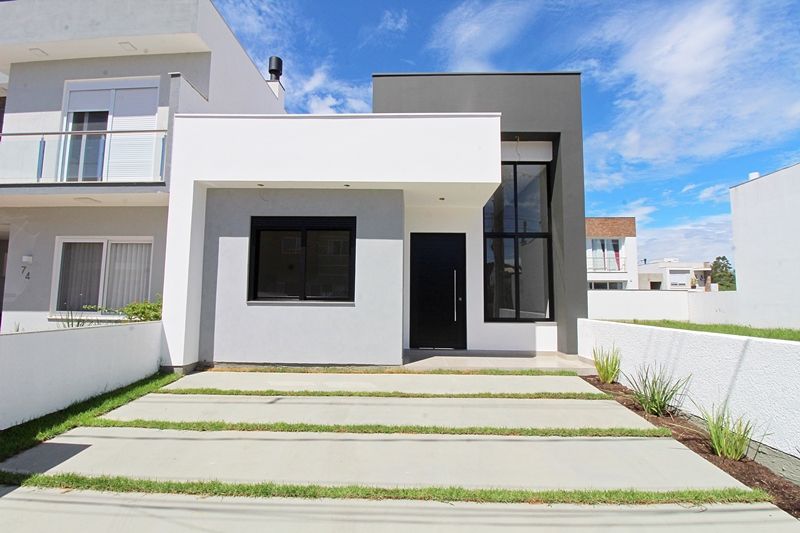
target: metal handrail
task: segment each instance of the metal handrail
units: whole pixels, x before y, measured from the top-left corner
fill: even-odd
[[[36,136],[59,135],[89,135],[106,134],[129,133],[167,133],[168,129],[157,129],[153,130],[99,130],[77,131],[44,132],[38,133],[4,133],[0,132],[0,137],[23,136]]]

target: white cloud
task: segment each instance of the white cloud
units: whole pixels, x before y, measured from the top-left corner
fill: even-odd
[[[409,22],[407,10],[385,10],[382,15],[380,22],[375,26],[362,29],[360,33],[362,37],[359,48],[378,42],[384,43],[388,40],[392,40],[404,35],[409,26]]]
[[[285,0],[214,0],[215,4],[260,68],[263,75],[267,75],[267,58],[272,55],[280,55],[284,60],[284,74],[281,81],[286,90],[286,105],[289,112],[306,113],[336,113],[349,112],[362,113],[371,111],[371,83],[355,83],[332,76],[330,67],[334,59],[328,55],[321,57],[300,50],[317,49],[315,32],[309,18],[297,10],[299,4]],[[403,24],[403,12],[397,17],[384,18],[387,25],[397,28]]]
[[[656,207],[650,204],[650,200],[647,198],[639,198],[623,205],[620,210],[615,212],[610,216],[630,217],[634,217],[637,219],[637,223],[644,224],[652,220],[651,214],[657,211]]]
[[[697,188],[698,184],[691,183],[686,185],[682,188],[680,192],[684,194]]]
[[[800,96],[800,30],[783,11],[783,2],[711,2],[651,3],[612,15],[588,40],[587,46],[597,46],[598,57],[583,60],[590,77],[606,88],[620,91],[615,103],[614,118],[610,128],[587,136],[587,152],[612,168],[625,164],[665,169],[679,162],[690,164],[731,154],[755,151],[800,129]],[[590,169],[600,163],[591,159],[588,165]]]
[[[637,237],[638,253],[640,259],[657,260],[667,257],[676,257],[686,261],[712,261],[715,257],[724,255],[731,259],[733,255],[731,220],[731,216],[726,214],[708,216],[670,226],[657,228],[647,227],[639,228]]]
[[[444,15],[434,26],[432,38],[428,46],[440,53],[448,70],[459,71],[489,71],[494,70],[491,60],[493,55],[513,43],[517,42],[520,34],[536,13],[539,7],[539,2],[520,0],[494,0],[488,3],[475,0],[466,0]]]
[[[709,202],[720,203],[728,201],[728,185],[719,184],[717,185],[713,185],[702,189],[698,195],[698,200],[701,202]]]

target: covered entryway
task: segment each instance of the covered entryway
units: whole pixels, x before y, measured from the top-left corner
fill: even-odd
[[[466,236],[462,233],[412,233],[410,237],[410,348],[423,348],[466,349]]]

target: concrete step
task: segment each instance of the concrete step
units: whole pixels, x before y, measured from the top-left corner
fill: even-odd
[[[548,392],[585,392],[596,393],[600,391],[580,378],[573,376],[528,376],[399,374],[347,374],[301,373],[233,372],[212,371],[191,374],[169,385],[166,389],[209,388],[249,390],[278,390],[282,391],[299,390],[330,391],[374,391],[445,394],[450,393],[525,393]]]
[[[165,532],[263,532],[267,523],[271,530],[292,533],[331,533],[345,531],[356,533],[428,532],[461,533],[533,530],[590,533],[659,531],[748,533],[753,531],[776,533],[800,532],[800,523],[771,504],[738,504],[691,507],[679,505],[632,506],[597,506],[449,503],[410,501],[320,500],[285,499],[215,498],[153,494],[122,494],[18,488],[0,497],[0,530],[18,533],[31,533],[52,530],[55,516],[61,533],[95,533],[112,531],[116,533]]]
[[[467,488],[546,489],[616,489],[667,490],[745,487],[741,483],[670,438],[551,438],[441,435],[376,435],[325,433],[199,432],[129,428],[76,428],[0,464],[0,468],[20,472],[71,472],[89,475],[113,475],[170,480],[214,479],[229,482],[271,482],[292,484],[357,485],[393,487],[458,486]]]
[[[571,428],[595,427],[606,428],[650,428],[655,427],[641,417],[612,400],[560,400],[452,399],[341,397],[268,397],[150,394],[111,412],[104,417],[116,420],[215,421],[260,423],[279,422],[318,424],[360,424],[419,425],[449,427],[548,427]]]

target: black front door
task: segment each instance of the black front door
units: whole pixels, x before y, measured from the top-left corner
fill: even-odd
[[[439,348],[466,349],[466,254],[465,235],[458,233],[412,233],[410,237],[410,348]]]

